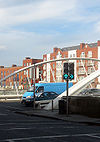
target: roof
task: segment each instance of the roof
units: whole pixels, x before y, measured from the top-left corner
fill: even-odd
[[[91,43],[86,45],[90,46],[91,48],[96,47],[99,45],[97,43]]]
[[[80,45],[76,45],[78,46],[65,47],[61,49],[61,51],[65,51],[74,50],[80,49]],[[88,44],[84,44],[87,45],[92,48],[95,47],[99,46],[98,45],[97,43],[92,43]]]
[[[80,49],[80,45],[76,45],[78,46],[65,47],[60,50],[65,51],[73,50]]]

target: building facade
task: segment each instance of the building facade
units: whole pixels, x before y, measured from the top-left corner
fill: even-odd
[[[29,69],[24,71],[23,74],[23,79],[24,77],[23,83],[24,89],[26,89],[30,86],[27,85],[32,85],[34,82],[34,78],[33,80],[34,76],[34,69],[32,68]],[[30,57],[26,57],[24,61],[23,59],[23,67],[30,66],[30,65],[38,63],[44,61],[41,59],[31,59]],[[35,80],[36,78],[35,82],[38,83],[40,81],[42,81],[42,77],[43,79],[42,74],[42,70],[43,70],[42,66],[40,66],[36,68],[35,71]]]
[[[3,88],[9,88],[13,89],[17,87],[17,88],[22,89],[28,89],[30,86],[31,85],[33,84],[33,75],[34,73],[33,68],[29,68],[31,69],[28,69],[24,71],[20,72],[15,75],[10,77],[4,81],[2,83],[1,81],[0,87]],[[0,66],[0,79],[2,79],[7,76],[14,72],[27,66],[29,66],[33,64],[38,63],[42,61],[42,59],[31,59],[30,57],[26,57],[23,61],[23,65],[22,66],[12,65],[12,67],[8,67]],[[35,72],[36,82],[38,82],[42,80],[42,66],[38,67],[37,67]]]
[[[65,58],[82,57],[91,58],[95,58],[100,59],[100,41],[97,41],[97,43],[89,43],[91,44],[85,43],[81,43],[81,44],[77,46],[67,47],[60,49],[62,48],[55,48],[53,49],[53,53],[43,55],[43,61],[47,61],[55,59]],[[64,82],[63,77],[63,65],[64,61],[57,61],[59,62],[55,62],[44,64],[43,67],[43,80],[46,82]],[[75,83],[80,80],[81,80],[85,77],[93,72],[98,69],[100,69],[100,63],[92,61],[88,61],[76,60],[78,61],[74,60],[76,61],[68,61],[70,62],[74,62],[74,74],[75,76],[73,82]],[[100,84],[100,76],[99,78],[94,80],[91,85],[91,87],[96,87],[99,82]]]
[[[6,81],[1,82],[0,87],[3,88],[9,88],[13,89],[17,87],[15,86],[19,86],[22,87],[22,82],[21,82],[23,77],[23,73],[21,72],[17,74],[13,76],[12,76],[5,80]],[[7,76],[18,70],[22,68],[22,66],[20,66],[20,67],[16,65],[12,65],[12,67],[8,67],[0,66],[0,79],[2,79]]]

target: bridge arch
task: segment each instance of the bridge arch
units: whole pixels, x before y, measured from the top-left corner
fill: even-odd
[[[34,64],[31,65],[18,70],[14,72],[0,80],[0,84],[3,80],[4,81],[10,77],[18,73],[31,68],[35,68],[41,65],[54,62],[61,61],[67,61],[80,60],[90,60],[100,62],[100,59],[92,58],[83,58],[79,57],[77,58],[63,58],[51,60],[47,61],[41,62]]]

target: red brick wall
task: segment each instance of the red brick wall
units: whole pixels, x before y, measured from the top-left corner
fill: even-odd
[[[16,65],[12,65],[12,67],[6,67],[0,66],[0,80],[1,78],[1,71],[3,75],[2,74],[2,78],[4,78],[4,72],[6,77],[7,76],[15,71],[16,71],[26,66],[29,66],[31,63],[31,65],[35,63],[41,62],[44,60],[40,59],[33,59],[25,58],[27,59],[23,60],[23,66],[17,67]],[[19,73],[19,81],[17,81],[17,75],[15,75],[16,79],[16,82],[19,82],[19,86],[22,85],[23,85],[24,88],[26,88],[26,85],[24,84],[27,84],[27,76],[28,75],[24,74],[24,71],[23,71]],[[5,84],[6,86],[10,86],[10,82],[11,82],[13,87],[14,83],[13,76],[9,78],[5,81]],[[41,69],[39,70],[43,70],[42,66],[38,67]],[[33,78],[30,80],[33,85]],[[4,80],[2,84],[4,87]],[[40,79],[37,79],[39,80],[36,80],[37,83]],[[30,74],[28,74],[29,78],[30,76]],[[28,70],[29,72],[29,69]]]
[[[74,49],[76,50],[76,57],[80,57],[81,53],[84,52],[85,53],[85,57],[88,57],[88,52],[91,51],[92,51],[92,58],[98,58],[98,47],[91,47],[87,44],[83,43],[80,44],[80,49],[76,49],[78,50]],[[67,58],[68,56],[68,51],[63,51],[62,53],[62,50],[58,48],[54,48],[53,51],[53,53],[50,53],[50,60],[56,59],[56,57],[58,53],[59,50],[62,56],[63,59],[64,57]],[[56,78],[56,62],[52,62],[51,65],[52,71],[54,71],[55,75],[54,73],[55,76],[55,80]],[[53,79],[53,77],[51,71],[50,72],[50,82],[54,82]],[[97,70],[98,66],[97,67],[98,63],[99,62],[94,62],[95,69]],[[79,61],[77,61],[77,68],[76,69],[78,74],[79,66],[78,65]],[[86,71],[88,71],[87,61],[85,61],[86,64],[85,65]],[[43,58],[47,58],[47,57],[46,53],[44,56],[43,54]],[[97,42],[98,46],[100,46],[100,41]],[[96,78],[95,82],[97,83],[98,81]],[[84,78],[86,75],[85,73]],[[53,67],[54,65],[54,69]],[[64,81],[63,79],[62,81]],[[44,73],[44,70],[43,71]]]

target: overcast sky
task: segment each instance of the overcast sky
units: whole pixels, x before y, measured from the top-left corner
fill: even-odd
[[[56,47],[61,48],[75,45],[79,45],[82,42],[90,43],[93,42],[97,42],[97,40],[100,40],[100,0],[0,0],[0,65],[9,66],[13,64],[22,65],[22,61],[25,57],[38,58],[42,58],[42,55],[45,54],[52,52],[53,47]]]

